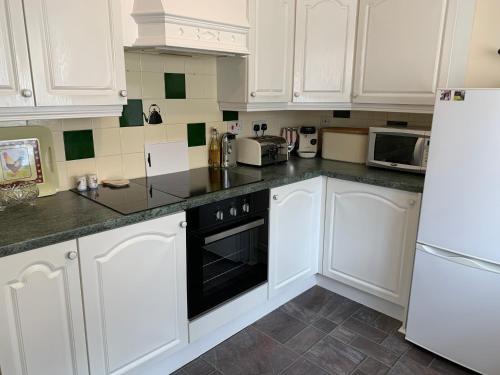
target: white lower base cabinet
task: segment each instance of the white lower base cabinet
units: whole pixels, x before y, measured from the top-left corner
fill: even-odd
[[[81,298],[80,282],[76,241],[70,241],[6,257],[0,260],[0,375],[37,375],[46,374],[55,375],[88,374],[88,370],[84,323]]]
[[[315,178],[279,187],[271,190],[269,246],[269,293],[270,297],[282,292],[294,283],[299,282],[318,272],[319,255],[321,247],[321,239],[322,227],[321,223],[324,179],[320,177]]]
[[[179,225],[185,220],[185,212],[81,238],[79,242],[81,261],[82,286],[85,310],[90,369],[91,374],[122,374],[155,357],[171,353],[188,344],[188,335],[186,269],[186,252],[185,229]]]
[[[328,178],[327,186],[325,233],[323,267],[322,275],[326,276],[401,306],[407,307],[415,249],[421,194],[391,189],[359,183]]]

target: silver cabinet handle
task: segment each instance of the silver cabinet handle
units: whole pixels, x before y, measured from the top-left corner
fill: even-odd
[[[236,228],[233,228],[213,235],[206,237],[204,241],[205,245],[211,244],[212,243],[243,232],[256,228],[265,224],[265,219],[258,219],[258,220],[245,224]]]
[[[294,92],[294,97],[298,98],[299,96],[300,98],[300,92]]]
[[[128,93],[127,90],[121,90],[119,93],[121,97],[127,97]]]
[[[278,200],[279,196],[278,198],[278,195],[273,195],[273,200]]]
[[[180,224],[181,229],[182,228],[186,228],[188,224],[186,221],[182,221]]]
[[[24,89],[20,91],[22,96],[27,98],[32,97],[33,93],[32,90],[28,89]]]
[[[254,91],[253,90],[250,94],[251,97],[256,97],[256,92]]]
[[[67,259],[71,260],[75,260],[78,256],[77,252],[75,251],[71,251],[66,254]]]

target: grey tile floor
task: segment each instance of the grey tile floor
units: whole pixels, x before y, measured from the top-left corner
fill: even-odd
[[[174,373],[176,375],[263,375],[271,374],[298,375],[304,374],[311,375],[386,375],[460,375],[473,373],[405,341],[403,336],[396,331],[402,323],[394,319],[348,299],[319,287],[314,287],[294,299],[228,339]]]

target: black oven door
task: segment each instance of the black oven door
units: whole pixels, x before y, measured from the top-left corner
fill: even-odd
[[[188,271],[188,317],[191,319],[267,281],[268,263],[268,225],[267,212],[260,215],[255,215],[226,227],[191,233],[188,239],[187,267]]]

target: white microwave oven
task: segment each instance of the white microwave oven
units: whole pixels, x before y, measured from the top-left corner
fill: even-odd
[[[426,173],[431,131],[418,128],[371,127],[369,133],[367,165],[410,172],[421,173]]]

